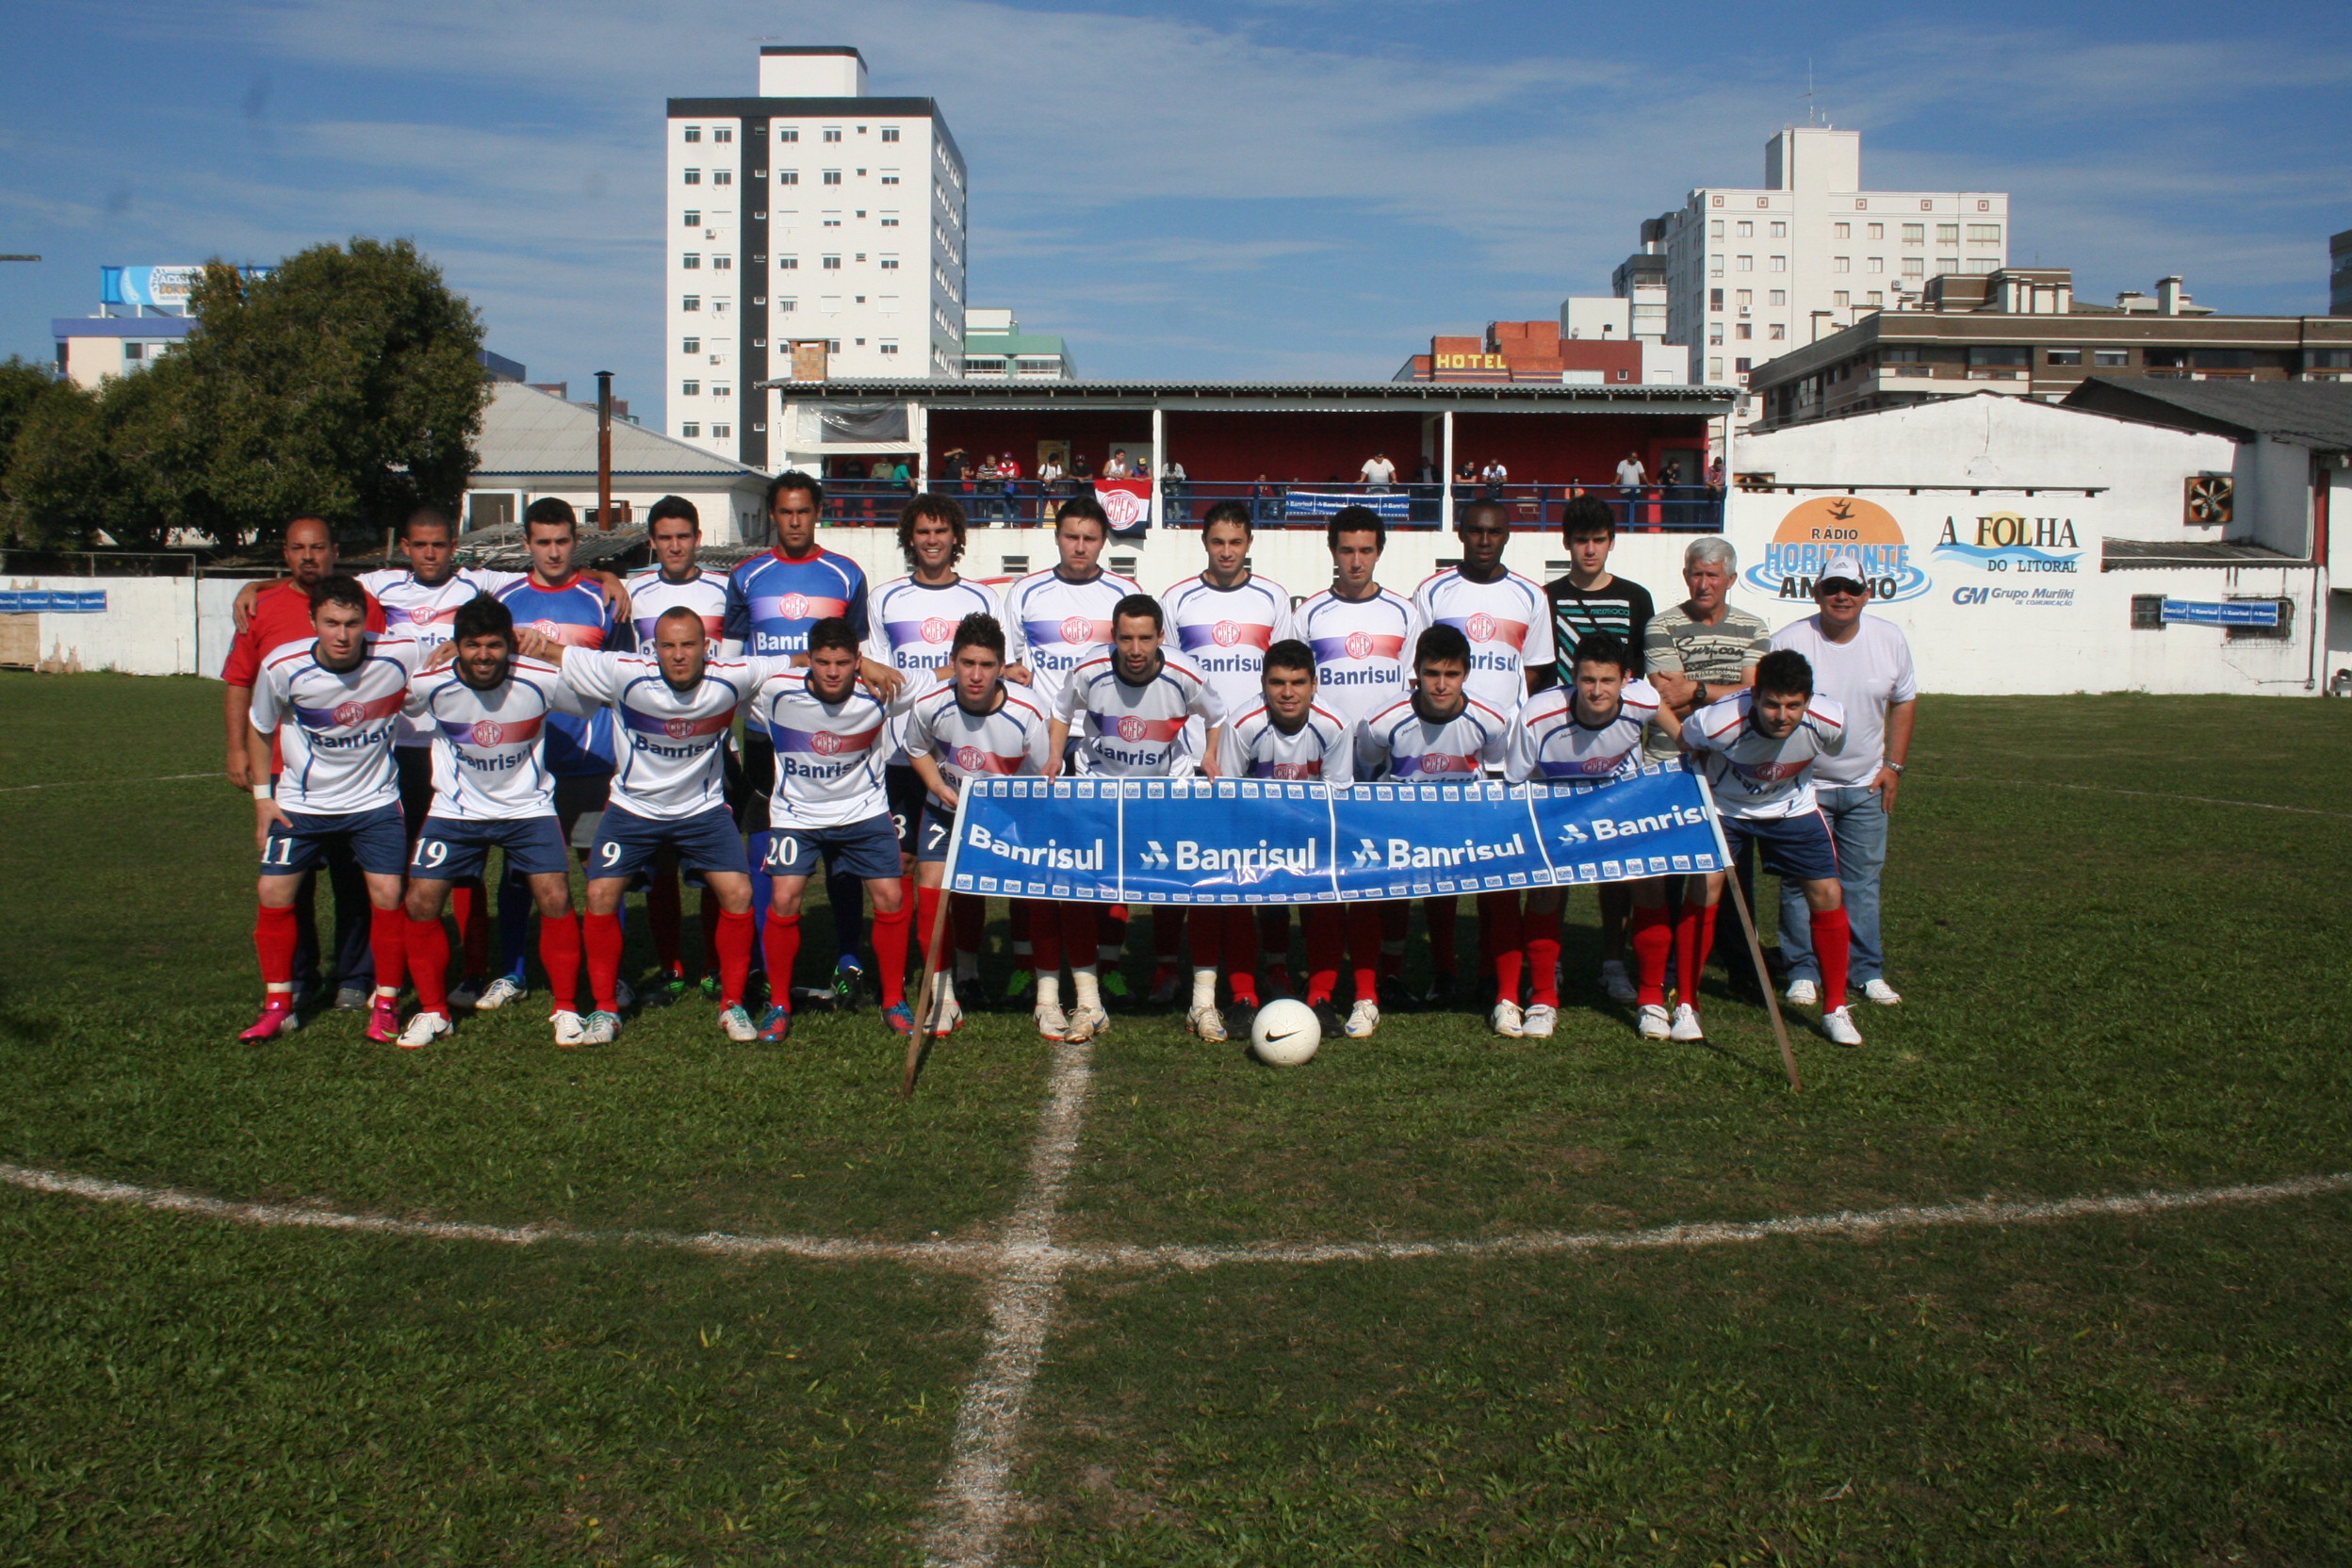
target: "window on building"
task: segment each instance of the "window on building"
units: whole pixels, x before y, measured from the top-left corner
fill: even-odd
[[[2114,368],[2129,367],[2131,361],[2130,351],[2126,350],[2097,350],[2093,351],[2094,367]]]
[[[797,143],[800,139],[798,127],[789,126],[776,126],[775,132],[775,139],[780,143]]]
[[[774,214],[774,227],[779,235],[790,235],[796,230],[798,214],[795,210],[780,210]]]
[[[1885,237],[1885,229],[1886,225],[1882,222],[1870,222],[1866,229],[1867,237],[1873,239],[1881,239]]]
[[[1883,273],[1885,270],[1885,257],[1874,256],[1866,259],[1865,270],[1870,273]]]
[[[779,312],[795,312],[797,308],[796,299],[789,298],[780,298],[775,302],[774,308]]]
[[[821,215],[822,227],[833,228],[841,226],[841,214],[837,208],[824,211]]]
[[[731,270],[732,262],[732,256],[725,253],[714,253],[711,258],[711,266],[713,270]]]
[[[690,144],[698,143],[702,140],[702,127],[694,125],[683,126],[682,137],[683,141]]]
[[[1892,364],[1911,364],[1920,362],[1920,349],[1915,345],[1889,345],[1882,349],[1881,357],[1883,362]]]
[[[894,254],[884,254],[879,257],[879,268],[884,270],[900,270],[900,258]]]
[[[1725,308],[1725,297],[1724,290],[1718,288],[1709,289],[1709,308],[1716,311],[1720,311]]]
[[[689,335],[681,340],[681,351],[688,354],[694,354],[701,351],[701,338]]]
[[[1734,366],[1736,374],[1743,380],[1750,373],[1752,367],[1752,359],[1748,357],[1735,357]]]
[[[1786,306],[1788,302],[1788,292],[1784,289],[1772,289],[1768,292],[1767,302],[1772,306]]]
[[[839,270],[841,267],[841,258],[838,253],[822,256],[821,263],[821,269],[830,270]]]
[[[2132,596],[2130,603],[2130,625],[2132,629],[2163,630],[2165,625],[2162,612],[2164,596],[2160,594]]]
[[[798,269],[797,255],[781,255],[776,258],[776,266],[778,270],[793,270]]]
[[[1736,290],[1736,302],[1743,310],[1752,306],[1754,299],[1754,290],[1746,288]]]
[[[897,142],[902,139],[901,128],[896,126],[886,126],[881,129],[880,138],[885,143]]]
[[[1936,239],[1939,244],[1958,244],[1960,237],[1960,229],[1957,223],[1938,223],[1936,227]]]
[[[1960,270],[1960,258],[1955,255],[1951,256],[1938,256],[1936,270],[1938,273],[1957,273]]]
[[[2024,368],[2031,364],[2030,349],[2020,346],[1996,345],[1974,345],[1968,350],[1968,363],[1971,368]]]
[[[879,171],[879,183],[884,186],[898,186],[901,182],[899,170],[887,168]]]
[[[1787,256],[1777,254],[1771,257],[1770,264],[1770,270],[1776,272],[1785,271],[1787,267]]]
[[[1723,258],[1720,254],[1709,257],[1709,278],[1720,277],[1723,275],[1724,268]]]
[[[713,126],[711,132],[711,140],[715,143],[731,143],[733,139],[733,128],[729,126]]]
[[[1840,255],[1833,258],[1833,271],[1838,273],[1847,273],[1852,271],[1852,257]]]
[[[712,438],[722,440],[731,438],[731,425],[725,423],[714,423],[711,427],[710,433]]]
[[[884,209],[877,214],[880,227],[892,227],[901,226],[901,219],[897,210]]]
[[[1852,304],[1851,292],[1844,290],[1834,291],[1833,300],[1835,305],[1840,307],[1847,307]]]
[[[682,217],[682,224],[690,228],[701,226],[702,217],[701,212],[690,209],[684,211]]]
[[[775,177],[777,184],[783,186],[796,186],[800,183],[798,170],[778,170]]]
[[[1709,346],[1722,346],[1723,340],[1723,330],[1720,322],[1709,326]]]
[[[726,399],[731,397],[731,387],[725,384],[713,384],[710,389],[710,396],[716,399]]]
[[[1754,256],[1742,254],[1737,257],[1736,264],[1737,270],[1743,272],[1754,271]]]
[[[1753,237],[1755,230],[1754,221],[1742,219],[1736,223],[1736,232],[1738,236],[1742,237]]]
[[[1907,277],[1919,277],[1924,275],[1924,258],[1918,256],[1905,256],[1903,261],[1903,274]]]
[[[681,267],[685,270],[698,270],[701,265],[701,255],[697,253],[686,253],[681,255]]]
[[[711,184],[715,186],[730,186],[732,182],[732,172],[725,169],[716,169],[711,172]]]
[[[1998,244],[2001,237],[2000,224],[1969,224],[1968,228],[1968,239],[1970,244]]]
[[[900,351],[898,341],[890,339],[880,339],[877,345],[879,352],[888,355],[897,355]]]
[[[837,187],[842,185],[842,178],[841,172],[838,170],[827,170],[823,172],[822,182],[825,186]]]
[[[1768,335],[1771,340],[1779,341],[1787,340],[1787,329],[1785,323],[1776,322],[1770,324]]]
[[[700,395],[701,391],[701,383],[697,380],[689,379],[681,382],[680,390],[682,396],[693,397]]]
[[[700,423],[694,421],[680,423],[679,433],[683,439],[699,439],[701,434]]]
[[[822,128],[822,140],[826,143],[840,143],[842,139],[842,129],[837,126]]]
[[[1788,231],[1788,223],[1784,220],[1773,220],[1770,226],[1770,237],[1786,237]]]
[[[1997,257],[1967,257],[1964,270],[1968,274],[1988,274],[1998,270],[2000,265]]]
[[[1903,243],[1917,245],[1925,243],[1925,225],[1918,223],[1903,223],[1902,237]]]
[[[2247,369],[2253,368],[2254,362],[2252,351],[2244,350],[2198,350],[2192,354],[2191,364],[2198,369]]]
[[[1743,321],[1737,323],[1735,335],[1739,340],[1749,340],[1753,338],[1753,327],[1751,323]]]
[[[1840,221],[1833,224],[1833,237],[1840,239],[1850,238],[1852,235],[1852,226],[1850,222]]]
[[[1723,373],[1723,360],[1718,356],[1708,359],[1707,376],[1710,381],[1719,381]]]
[[[727,313],[730,306],[730,300],[727,297],[717,296],[711,298],[710,308],[712,314]]]
[[[1714,220],[1709,222],[1709,237],[1715,239],[1721,239],[1724,237],[1724,223],[1723,220]]]
[[[701,301],[698,295],[684,295],[681,300],[681,311],[694,312],[701,310]]]
[[[695,186],[701,184],[701,170],[690,168],[682,171],[682,183],[688,186]]]
[[[2081,366],[2083,362],[2083,351],[2079,348],[2051,348],[2046,351],[2046,362],[2051,366]]]
[[[2307,351],[2304,357],[2306,368],[2352,368],[2352,349],[2319,349]]]
[[[1866,302],[1869,305],[1877,306],[1884,304],[1883,291],[1871,290],[1867,293]]]

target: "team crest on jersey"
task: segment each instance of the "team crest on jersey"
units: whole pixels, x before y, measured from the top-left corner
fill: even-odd
[[[819,731],[812,734],[810,742],[811,749],[819,755],[829,757],[839,754],[843,748],[845,743],[842,737],[827,731]]]
[[[1735,770],[1744,776],[1767,782],[1793,777],[1804,772],[1810,763],[1809,760],[1802,761],[1777,761],[1748,764],[1734,763]]]
[[[1579,765],[1579,771],[1588,775],[1599,775],[1612,772],[1622,759],[1616,758],[1596,757],[1586,758]]]
[[[1467,620],[1465,626],[1466,634],[1471,641],[1481,643],[1494,640],[1495,632],[1495,622],[1492,615],[1482,612],[1472,614]]]
[[[1244,630],[1240,624],[1231,620],[1219,620],[1213,629],[1213,640],[1218,647],[1232,647],[1242,642]]]
[[[1419,771],[1425,774],[1436,774],[1453,771],[1460,765],[1466,772],[1466,760],[1443,754],[1426,754],[1421,760]]]
[[[1346,652],[1349,658],[1360,660],[1370,657],[1374,650],[1374,640],[1370,634],[1361,631],[1348,633],[1345,643]]]
[[[482,720],[473,723],[470,731],[471,743],[486,748],[499,745],[503,740],[503,726],[496,721]]]
[[[921,626],[921,637],[925,644],[938,645],[947,643],[956,630],[956,624],[945,617],[932,616],[924,619]]]
[[[334,711],[334,721],[338,727],[354,727],[364,723],[368,715],[366,704],[357,702],[348,702],[338,706]]]
[[[1062,622],[1060,630],[1063,642],[1071,645],[1086,645],[1093,640],[1094,625],[1090,619],[1079,616],[1070,616]]]
[[[778,608],[783,618],[797,619],[805,617],[808,609],[808,599],[798,592],[784,595],[778,602]]]
[[[1122,716],[1118,722],[1117,732],[1120,739],[1131,743],[1144,740],[1148,733],[1147,722],[1136,716]]]
[[[1282,762],[1274,764],[1269,776],[1278,780],[1302,780],[1320,777],[1320,762]]]
[[[559,626],[550,619],[542,619],[533,623],[532,629],[543,636],[552,639],[559,637]]]
[[[956,748],[954,754],[954,760],[958,769],[967,773],[977,773],[986,771],[986,754],[978,747],[967,745]]]
[[[695,721],[690,718],[675,717],[663,721],[662,728],[665,735],[674,740],[683,740],[692,737],[695,731]]]

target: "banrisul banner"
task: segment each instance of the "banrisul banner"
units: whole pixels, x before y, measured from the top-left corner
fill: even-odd
[[[1396,783],[1336,785],[1244,779],[1003,778],[972,782],[964,791],[947,874],[954,890],[983,895],[1146,904],[1281,904],[1391,899],[1611,881],[1717,869],[1724,863],[1723,843],[1702,781],[1676,764],[1605,784]]]

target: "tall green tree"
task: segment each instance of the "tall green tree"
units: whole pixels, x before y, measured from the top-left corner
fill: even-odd
[[[186,364],[169,355],[149,370],[106,381],[95,394],[59,380],[25,407],[8,451],[8,488],[16,533],[27,543],[74,547],[104,538],[131,547],[162,545],[172,529],[184,527],[218,533],[226,522],[200,487],[204,453],[188,412],[196,406]]]

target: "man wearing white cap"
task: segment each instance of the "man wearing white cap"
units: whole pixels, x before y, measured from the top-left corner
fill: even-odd
[[[1812,665],[1816,691],[1842,706],[1847,732],[1844,749],[1815,763],[1814,783],[1820,808],[1832,831],[1851,931],[1852,977],[1873,1004],[1894,1006],[1902,998],[1884,977],[1880,884],[1892,812],[1914,731],[1917,686],[1910,649],[1902,631],[1886,620],[1863,615],[1872,591],[1860,553],[1842,549],[1830,559],[1812,587],[1818,612],[1772,634],[1773,649],[1795,649]],[[1808,1006],[1816,1002],[1821,972],[1811,940],[1809,912],[1800,885],[1784,879],[1781,896],[1781,949],[1789,977],[1788,1001]]]

